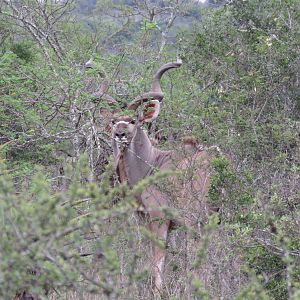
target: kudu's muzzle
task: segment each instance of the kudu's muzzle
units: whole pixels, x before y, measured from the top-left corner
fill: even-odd
[[[130,134],[128,128],[128,122],[121,121],[116,124],[115,123],[114,134],[114,138],[118,145],[124,148],[125,147],[129,145],[130,141]]]

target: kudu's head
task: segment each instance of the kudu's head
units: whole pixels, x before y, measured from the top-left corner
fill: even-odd
[[[135,98],[128,106],[128,108],[136,111],[136,117],[134,118],[127,116],[116,117],[112,121],[112,137],[117,143],[119,149],[123,149],[127,147],[131,142],[136,132],[137,128],[141,127],[145,123],[149,123],[156,119],[159,114],[160,110],[160,104],[163,99],[164,95],[162,91],[160,81],[163,74],[168,70],[172,68],[177,68],[181,66],[182,62],[178,60],[179,61],[164,64],[156,73],[153,78],[151,91],[143,94]]]

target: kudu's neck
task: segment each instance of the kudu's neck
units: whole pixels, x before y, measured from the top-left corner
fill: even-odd
[[[114,151],[115,159],[117,159],[117,170],[119,174],[121,181],[125,181],[124,178],[126,176],[127,181],[130,186],[132,186],[147,176],[153,174],[155,170],[160,168],[167,160],[170,156],[170,151],[162,151],[152,146],[151,142],[148,136],[145,132],[141,127],[137,127],[134,135],[128,147],[121,152],[123,153]]]

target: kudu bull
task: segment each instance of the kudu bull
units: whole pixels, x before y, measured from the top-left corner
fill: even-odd
[[[187,226],[194,226],[200,222],[197,212],[201,208],[202,210],[209,209],[206,203],[205,198],[207,194],[209,185],[209,158],[208,154],[197,147],[197,144],[193,138],[186,138],[184,142],[183,152],[188,154],[186,158],[182,158],[176,151],[162,151],[154,146],[145,130],[141,127],[145,123],[150,123],[159,115],[160,109],[160,104],[164,96],[161,88],[160,81],[162,76],[168,69],[181,67],[181,61],[164,64],[156,73],[153,79],[151,91],[143,94],[130,103],[128,108],[138,111],[135,119],[128,116],[117,117],[112,120],[112,143],[113,153],[116,169],[120,182],[125,183],[132,187],[143,179],[154,174],[155,172],[179,169],[186,174],[182,177],[191,177],[188,179],[171,177],[170,182],[172,186],[171,190],[178,190],[173,195],[155,185],[146,188],[140,195],[136,195],[137,201],[143,206],[145,211],[149,214],[150,220],[150,229],[154,236],[166,245],[168,234],[172,220],[164,214],[164,208],[170,207],[174,205],[179,208],[186,211],[180,218]],[[163,273],[166,256],[166,249],[153,244],[153,271],[155,287],[160,291],[163,283]],[[192,164],[193,168],[188,168]],[[145,108],[140,110],[141,107]]]

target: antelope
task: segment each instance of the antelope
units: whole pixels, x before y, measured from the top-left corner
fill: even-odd
[[[131,187],[147,177],[152,175],[158,171],[179,170],[184,173],[184,177],[191,177],[190,180],[177,179],[172,177],[169,182],[172,190],[177,186],[177,191],[174,196],[163,189],[155,185],[147,187],[141,194],[136,196],[139,205],[141,205],[148,214],[150,219],[150,230],[154,236],[166,245],[169,231],[173,220],[166,216],[163,209],[170,208],[176,201],[178,208],[189,211],[179,218],[187,225],[195,226],[201,221],[197,212],[201,209],[208,211],[212,210],[205,201],[209,187],[209,156],[207,152],[199,148],[195,139],[191,137],[185,138],[184,143],[183,151],[188,155],[184,158],[180,157],[177,151],[164,151],[156,147],[156,143],[153,143],[146,132],[142,127],[146,123],[150,124],[159,115],[161,103],[164,97],[161,87],[160,81],[163,74],[170,69],[180,67],[182,63],[180,60],[162,65],[154,76],[151,91],[143,94],[135,98],[128,106],[128,108],[137,111],[135,118],[127,116],[115,117],[112,121],[112,131],[111,129],[113,155],[117,174],[121,183],[126,183]],[[164,267],[166,258],[166,247],[162,248],[155,244],[153,244],[152,270],[154,279],[154,286],[158,291],[162,291]],[[190,163],[194,166],[189,170]]]

